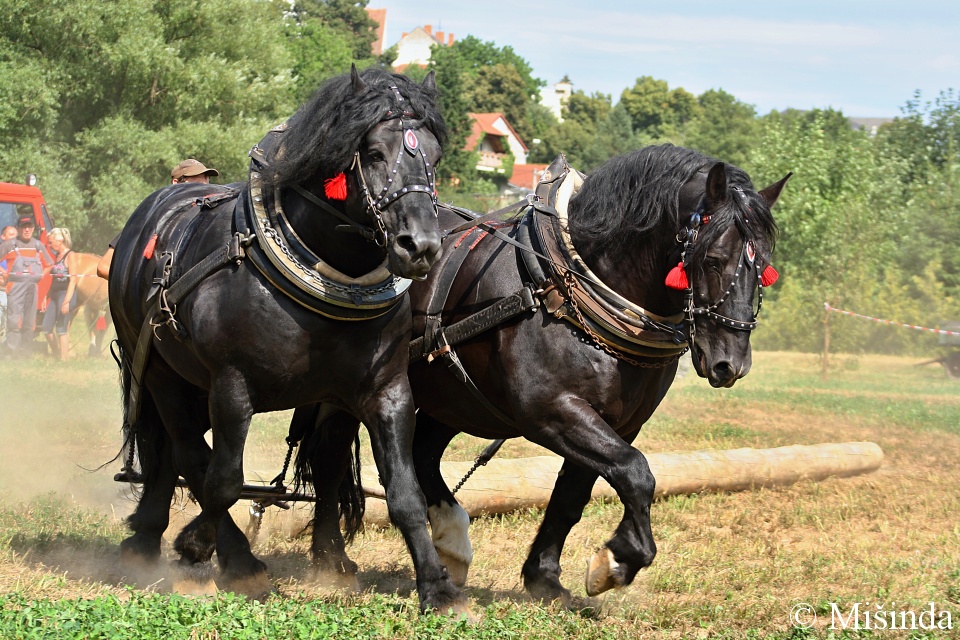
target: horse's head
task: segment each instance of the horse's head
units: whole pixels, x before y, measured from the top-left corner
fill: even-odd
[[[373,68],[358,73],[354,66],[351,73],[329,80],[292,120],[276,162],[274,181],[277,186],[290,186],[311,202],[324,201],[317,214],[338,216],[338,230],[359,233],[386,253],[389,270],[402,277],[422,279],[441,254],[441,238],[437,220],[436,171],[447,131],[437,105],[438,93],[432,72],[421,85],[401,75]]]
[[[769,264],[777,231],[770,211],[790,175],[757,193],[745,173],[732,166],[716,163],[709,169],[699,205],[694,212],[687,215],[678,238],[684,245],[683,267],[678,266],[668,279],[668,286],[685,289],[686,297],[685,311],[694,366],[701,377],[707,378],[713,387],[729,387],[748,373],[751,366],[750,332],[756,327],[763,288],[776,280],[776,273]],[[684,288],[672,277],[682,270],[686,281]]]

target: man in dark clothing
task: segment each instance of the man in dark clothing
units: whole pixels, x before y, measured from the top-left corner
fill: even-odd
[[[5,267],[0,267],[8,282],[7,289],[8,296],[7,317],[7,348],[17,355],[29,355],[29,348],[35,332],[37,310],[38,284],[43,274],[43,267],[52,265],[54,261],[45,246],[33,236],[35,229],[35,222],[32,216],[20,216],[18,223],[18,236],[0,244],[0,263],[5,263]]]

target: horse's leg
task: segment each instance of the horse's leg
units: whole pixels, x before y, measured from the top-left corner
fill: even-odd
[[[559,600],[566,606],[570,606],[571,594],[560,582],[561,567],[560,558],[565,541],[572,527],[580,521],[583,510],[590,499],[593,486],[598,476],[597,472],[585,469],[565,461],[559,474],[553,490],[541,525],[522,569],[522,575],[525,588],[534,599],[548,601]]]
[[[352,591],[360,591],[356,575],[358,566],[346,555],[344,535],[341,530],[341,498],[347,500],[347,511],[352,517],[347,517],[348,538],[352,538],[359,526],[362,515],[362,488],[345,474],[353,472],[351,456],[352,448],[361,422],[348,413],[341,411],[326,417],[320,415],[322,405],[297,408],[293,420],[312,419],[316,426],[306,445],[310,453],[309,466],[316,497],[311,550],[313,577],[319,583]],[[308,415],[300,416],[301,411]]]
[[[650,524],[650,512],[655,486],[655,480],[642,453],[634,448],[611,428],[584,399],[573,397],[561,402],[554,412],[536,425],[528,424],[523,429],[525,437],[552,450],[570,463],[602,477],[614,488],[624,506],[624,516],[614,535],[592,559],[587,577],[587,593],[592,596],[614,588],[630,584],[639,570],[650,565],[657,553]],[[584,500],[583,495],[579,494],[571,501]],[[585,492],[586,477],[579,489]],[[531,558],[531,566],[536,566],[538,560]]]
[[[368,406],[362,407],[360,417],[368,429],[379,473],[386,490],[388,512],[392,522],[400,529],[412,558],[415,570],[421,611],[435,609],[442,613],[452,612],[470,614],[467,599],[452,582],[435,549],[426,528],[427,515],[425,499],[418,483],[412,461],[412,443],[416,417],[407,376],[401,376],[369,402]]]
[[[253,411],[243,378],[238,373],[227,370],[220,373],[211,386],[208,401],[210,426],[213,432],[214,447],[204,474],[202,462],[195,458],[199,444],[174,450],[181,456],[194,456],[193,464],[178,464],[191,486],[202,485],[202,492],[195,494],[202,507],[201,514],[177,536],[174,546],[186,564],[203,566],[208,563],[215,548],[222,571],[222,579],[232,590],[255,597],[262,597],[273,590],[266,573],[266,565],[252,555],[248,542],[228,513],[229,508],[239,500],[243,483],[243,449]]]
[[[170,504],[175,490],[178,474],[174,467],[171,441],[166,432],[151,394],[144,390],[139,423],[136,427],[143,483],[141,489],[141,495],[134,513],[127,518],[126,522],[133,534],[120,543],[121,565],[138,573],[156,564],[160,557],[162,536],[169,523]]]
[[[413,448],[413,460],[419,483],[427,502],[427,510],[433,542],[441,561],[445,565],[454,584],[461,587],[465,584],[473,554],[468,532],[470,522],[468,514],[457,502],[440,473],[440,462],[444,452],[457,431],[421,412],[417,416]]]

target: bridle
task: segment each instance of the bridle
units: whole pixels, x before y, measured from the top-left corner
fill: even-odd
[[[348,171],[356,173],[365,204],[365,210],[373,220],[373,226],[364,225],[352,219],[299,185],[294,185],[293,189],[302,196],[346,223],[335,228],[339,231],[358,233],[381,248],[386,247],[388,236],[383,220],[384,208],[394,203],[405,195],[412,193],[425,193],[430,195],[436,217],[438,208],[438,200],[435,183],[436,179],[435,171],[422,149],[414,127],[406,125],[405,118],[417,118],[417,113],[402,109],[405,100],[396,85],[390,85],[396,99],[395,108],[387,111],[384,116],[377,124],[390,120],[399,119],[403,143],[400,147],[394,164],[390,170],[383,189],[374,197],[371,193],[361,163],[359,150],[355,151]],[[394,190],[390,191],[396,180],[405,153],[415,157],[419,156],[427,178],[428,185],[413,184],[409,185],[400,183]]]
[[[744,239],[737,266],[731,282],[719,299],[711,304],[697,306],[695,302],[693,279],[689,279],[687,287],[684,291],[684,322],[688,330],[688,342],[691,348],[694,346],[696,330],[694,319],[699,316],[705,316],[717,323],[734,330],[750,332],[758,327],[757,318],[762,307],[763,287],[755,246],[752,239]],[[742,273],[745,277],[750,270],[757,272],[758,304],[751,320],[747,321],[731,318],[718,312],[719,308],[724,304],[739,282]],[[681,262],[685,264],[693,246],[699,236],[700,226],[708,223],[711,217],[703,214],[703,203],[692,216],[689,222],[677,235],[677,242],[682,243]]]

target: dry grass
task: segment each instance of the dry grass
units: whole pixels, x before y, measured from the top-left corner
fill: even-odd
[[[960,384],[946,380],[940,368],[913,368],[911,359],[886,357],[839,358],[829,381],[820,382],[817,358],[804,354],[758,353],[751,375],[730,391],[714,391],[691,375],[679,380],[658,413],[638,439],[637,446],[647,452],[866,440],[877,442],[885,452],[884,467],[873,475],[748,492],[671,498],[654,504],[651,516],[660,554],[631,587],[590,600],[582,588],[585,563],[613,532],[623,511],[617,502],[590,505],[582,522],[573,530],[564,551],[565,583],[594,617],[631,635],[690,637],[790,634],[790,608],[808,602],[822,612],[815,634],[826,634],[830,603],[876,603],[918,611],[932,600],[940,610],[952,609],[954,629],[960,628],[960,491]],[[57,381],[60,397],[72,398],[72,407],[51,407],[47,391],[17,388],[24,378],[8,363],[0,363],[4,413],[0,445],[14,464],[0,471],[0,507],[52,490],[73,503],[104,513],[101,544],[70,543],[71,556],[55,544],[36,544],[37,536],[15,545],[7,541],[0,554],[0,591],[20,590],[39,597],[83,597],[102,592],[123,593],[123,580],[110,549],[123,534],[117,520],[130,506],[108,479],[117,465],[92,475],[73,465],[94,466],[115,454],[117,409],[109,364],[68,363],[63,374],[39,359],[26,377],[38,384]],[[470,529],[476,552],[467,591],[480,605],[502,600],[525,602],[518,573],[542,513],[530,512],[476,520]],[[360,565],[363,588],[409,597],[415,585],[410,561],[399,535],[394,530],[370,530],[358,538],[350,553]],[[255,549],[268,563],[282,593],[321,594],[322,590],[304,580],[308,542],[266,532]],[[248,468],[277,469],[282,461],[286,413],[258,418],[249,449]],[[460,436],[447,458],[470,460],[485,446],[484,442]],[[528,443],[510,442],[500,456],[542,455],[544,450]],[[901,632],[884,632],[884,637],[900,637]]]

